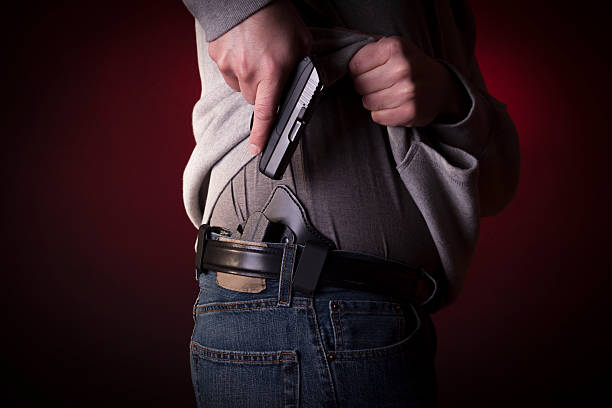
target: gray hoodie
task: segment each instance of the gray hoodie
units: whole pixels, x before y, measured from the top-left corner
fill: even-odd
[[[435,0],[426,8],[420,0],[376,2],[354,0],[330,3],[319,0],[305,2],[317,10],[337,13],[346,27],[364,31],[360,21],[372,20],[373,9],[409,8],[410,39],[423,50],[448,66],[465,88],[471,99],[471,107],[466,117],[457,123],[444,125],[439,124],[418,128],[386,127],[396,170],[425,220],[437,249],[448,283],[447,305],[458,296],[477,240],[480,217],[498,213],[511,201],[517,188],[519,176],[520,154],[516,130],[504,104],[489,95],[474,54],[475,36],[473,17],[467,5],[461,1]],[[212,210],[223,189],[236,173],[252,159],[247,150],[250,118],[253,107],[225,83],[216,65],[207,54],[208,42],[213,40],[271,1],[223,1],[184,0],[195,18],[199,68],[202,81],[202,94],[193,111],[193,125],[196,145],[184,172],[183,195],[187,212],[195,227],[210,220]],[[327,28],[312,28],[315,45],[330,84],[345,74],[347,63],[357,50],[374,39],[368,35]],[[392,35],[395,30],[383,27],[377,34]]]

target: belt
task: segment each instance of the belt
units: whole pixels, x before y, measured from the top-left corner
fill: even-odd
[[[293,252],[293,264],[297,266],[293,272],[292,288],[311,296],[319,286],[333,286],[383,294],[403,302],[424,306],[430,304],[437,292],[437,281],[422,268],[414,268],[399,262],[363,253],[332,249],[320,242],[308,241],[304,245],[296,243],[260,242],[232,239],[220,232],[224,229],[203,224],[199,229],[196,256],[196,278],[209,270],[247,276],[279,280],[284,257],[289,250]]]

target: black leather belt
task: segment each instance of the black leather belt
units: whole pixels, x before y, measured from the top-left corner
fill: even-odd
[[[383,294],[401,301],[421,305],[430,304],[437,291],[436,281],[423,269],[411,267],[395,261],[360,253],[333,249],[316,242],[309,241],[304,245],[296,243],[263,243],[232,239],[219,233],[220,229],[204,224],[199,229],[196,259],[196,276],[210,270],[240,275],[279,280],[284,251],[295,251],[293,285],[295,289],[311,296],[319,285],[340,287]]]

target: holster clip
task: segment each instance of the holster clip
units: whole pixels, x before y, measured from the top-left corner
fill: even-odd
[[[315,241],[307,241],[300,257],[293,280],[293,288],[309,296],[313,294],[315,290],[324,265],[329,250],[329,246],[323,243]]]
[[[209,237],[209,233],[211,228],[209,224],[202,224],[199,229],[197,237],[196,249],[195,264],[195,277],[197,282],[199,279],[199,274],[206,271],[203,267],[203,260],[205,249],[206,243]]]

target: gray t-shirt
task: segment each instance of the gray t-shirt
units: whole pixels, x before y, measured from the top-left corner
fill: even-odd
[[[211,225],[219,225],[233,230],[254,211],[261,210],[274,187],[280,183],[289,186],[305,206],[315,227],[334,242],[339,249],[358,251],[386,257],[435,272],[440,269],[437,250],[424,220],[397,172],[384,127],[375,124],[362,106],[360,96],[355,93],[350,78],[345,77],[330,88],[317,106],[282,180],[273,180],[258,172],[259,156],[250,161],[225,187],[212,212]]]

